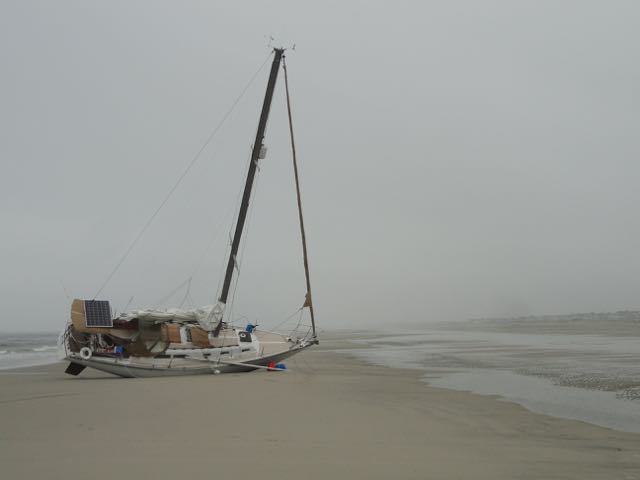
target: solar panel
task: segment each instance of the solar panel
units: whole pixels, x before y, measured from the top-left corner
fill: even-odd
[[[112,327],[113,325],[109,303],[108,301],[90,300],[84,300],[85,312],[86,327]]]

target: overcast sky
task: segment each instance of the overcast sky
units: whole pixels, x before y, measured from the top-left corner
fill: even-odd
[[[1,224],[0,330],[58,330],[68,317],[69,297],[91,298],[246,84],[269,55],[269,35],[280,45],[297,47],[287,54],[318,322],[322,327],[380,326],[474,317],[640,309],[640,223],[638,219],[640,164],[640,5],[633,1],[449,1],[383,2],[45,1],[0,1],[0,216]],[[223,127],[102,293],[117,308],[152,306],[192,275],[190,296],[197,305],[216,302],[233,215],[242,185],[268,74],[267,63]],[[282,81],[278,83],[267,134],[268,157],[262,162],[233,313],[270,326],[300,307],[305,293]],[[161,306],[180,304],[184,288]]]

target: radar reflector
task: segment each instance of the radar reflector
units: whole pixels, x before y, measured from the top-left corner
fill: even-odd
[[[103,327],[108,328],[113,327],[113,319],[112,321],[110,306],[108,301],[94,300],[84,300],[86,327]]]

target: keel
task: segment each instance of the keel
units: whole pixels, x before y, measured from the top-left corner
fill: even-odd
[[[82,372],[86,367],[86,366],[74,362],[70,362],[65,372],[66,373],[71,375],[76,376]]]

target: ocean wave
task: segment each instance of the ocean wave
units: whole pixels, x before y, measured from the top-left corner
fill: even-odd
[[[41,351],[9,351],[1,355],[0,356],[0,370],[26,367],[56,363],[60,358],[56,349],[50,349],[48,348]]]
[[[57,362],[60,357],[58,351],[57,342],[58,334],[41,332],[31,333],[23,332],[25,333],[16,333],[0,334],[0,370],[48,364]]]
[[[35,347],[32,349],[35,353],[36,352],[57,351],[58,346],[44,346],[40,347]]]

